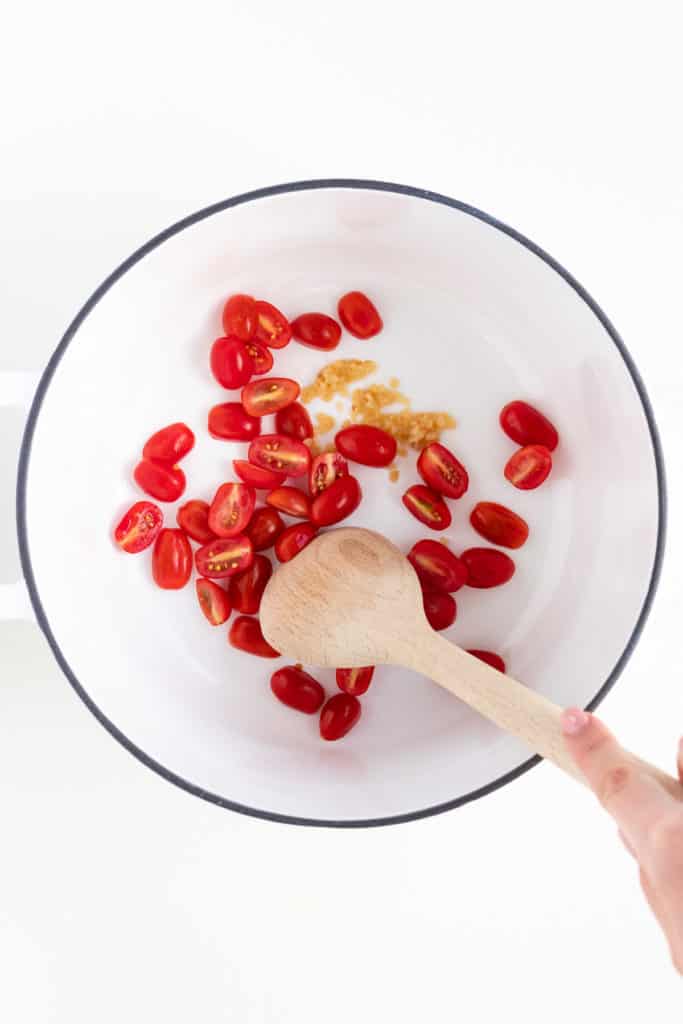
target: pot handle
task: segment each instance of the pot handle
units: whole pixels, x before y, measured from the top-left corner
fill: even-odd
[[[23,411],[26,418],[40,376],[34,372],[0,371],[0,408],[17,408]],[[0,583],[0,621],[22,621],[35,622],[36,618],[25,581],[20,579],[11,583]]]

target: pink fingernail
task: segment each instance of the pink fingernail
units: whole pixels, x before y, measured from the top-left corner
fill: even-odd
[[[564,734],[570,736],[574,736],[583,730],[590,720],[590,715],[586,712],[577,708],[571,708],[563,711],[561,718],[561,726]]]

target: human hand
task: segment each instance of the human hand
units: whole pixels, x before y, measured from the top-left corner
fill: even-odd
[[[617,823],[622,840],[639,865],[641,885],[647,900],[668,941],[674,966],[683,974],[683,804],[663,788],[652,775],[640,771],[602,722],[590,714],[574,707],[563,711],[561,722],[566,744],[575,762],[602,805]],[[678,777],[683,783],[683,739],[678,748]]]

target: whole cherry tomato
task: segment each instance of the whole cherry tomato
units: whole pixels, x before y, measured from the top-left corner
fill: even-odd
[[[156,539],[152,559],[153,578],[158,586],[163,589],[182,589],[190,579],[192,568],[192,551],[188,540],[183,531],[179,529],[167,529],[161,530]]]
[[[250,416],[260,417],[274,413],[294,403],[300,392],[299,384],[289,378],[268,377],[249,383],[243,388],[241,398],[243,407]]]
[[[303,441],[314,436],[314,431],[309,414],[304,406],[298,402],[293,403],[277,412],[275,424],[277,433],[291,437],[299,441]]]
[[[332,318],[324,314],[315,312],[301,315],[292,322],[291,327],[294,338],[302,344],[316,349],[328,351],[334,349],[338,346],[341,336],[341,329],[338,323]]]
[[[148,494],[160,501],[171,502],[178,500],[184,492],[186,485],[185,473],[177,466],[170,466],[166,463],[156,462],[149,459],[144,459],[135,467],[134,478],[139,487]]]
[[[138,553],[150,546],[155,540],[161,530],[163,523],[163,514],[156,504],[146,501],[141,501],[132,505],[115,528],[114,535],[117,545],[124,551],[131,553]]]
[[[274,362],[271,351],[264,345],[257,341],[251,340],[245,343],[246,349],[254,364],[254,374],[259,375],[267,373],[272,369]]]
[[[217,382],[227,389],[236,389],[245,385],[251,377],[254,371],[254,363],[244,342],[235,337],[223,337],[216,340],[213,344],[210,356],[210,364],[212,372]]]
[[[267,495],[266,500],[267,505],[288,515],[296,518],[309,519],[311,510],[311,502],[307,495],[297,488],[290,486],[284,486],[277,488]]]
[[[306,445],[291,438],[278,434],[262,435],[253,441],[249,447],[248,458],[251,463],[262,468],[281,472],[290,477],[298,477],[308,473],[311,461],[310,451]]]
[[[256,301],[257,321],[255,335],[256,339],[270,348],[278,349],[284,347],[289,343],[292,334],[291,327],[288,320],[274,305],[261,300]]]
[[[297,555],[317,534],[317,529],[311,522],[303,522],[293,524],[285,529],[275,541],[275,554],[280,562],[287,562]]]
[[[335,480],[348,474],[348,466],[346,460],[338,452],[326,452],[315,457],[312,462],[309,477],[309,487],[311,495],[315,497],[332,484]]]
[[[229,297],[224,306],[222,314],[222,323],[225,334],[233,336],[241,341],[247,341],[253,337],[257,322],[257,312],[256,303],[252,296],[242,294],[236,294]]]
[[[247,414],[240,402],[230,402],[217,405],[210,410],[208,420],[208,430],[212,437],[224,440],[230,440],[247,441],[252,440],[260,434],[261,428],[261,420]]]
[[[192,431],[183,423],[175,423],[160,430],[150,437],[144,446],[142,454],[144,459],[156,460],[174,465],[192,450],[195,443],[195,437]]]
[[[247,484],[258,490],[271,490],[278,487],[285,481],[286,477],[284,473],[279,473],[261,468],[253,465],[246,461],[237,459],[232,461],[234,469],[238,476]]]
[[[490,502],[479,502],[472,511],[470,517],[471,524],[478,533],[490,542],[497,545],[514,549],[521,547],[528,538],[529,530],[527,523],[519,516],[503,505]]]
[[[336,669],[336,681],[339,689],[348,694],[358,696],[364,694],[368,689],[372,681],[374,670],[374,666],[368,666],[356,668],[340,668]]]
[[[460,589],[467,581],[467,568],[460,558],[438,541],[426,539],[418,542],[413,546],[407,556],[425,589],[453,593]]]
[[[347,459],[364,465],[376,467],[384,467],[393,462],[396,454],[397,444],[394,438],[385,431],[377,427],[362,424],[349,426],[338,432],[335,438],[335,445],[339,452]]]
[[[523,490],[535,489],[543,483],[550,473],[552,468],[552,456],[547,448],[537,445],[531,445],[520,449],[512,455],[505,467],[504,472],[505,477],[516,487]]]
[[[433,442],[423,449],[417,461],[417,469],[426,484],[436,491],[450,498],[458,499],[466,492],[469,482],[468,474],[465,468],[445,446],[437,442]]]
[[[195,562],[198,572],[203,576],[215,579],[225,578],[247,569],[251,564],[254,556],[252,542],[246,535],[242,535],[229,538],[219,538],[204,545],[195,552]]]
[[[277,670],[271,677],[271,689],[274,695],[284,704],[296,710],[309,714],[314,714],[320,709],[325,699],[325,693],[323,688],[317,680],[298,666],[290,666]]]
[[[226,538],[233,537],[244,532],[250,521],[255,507],[255,489],[243,483],[226,483],[219,487],[214,497],[210,507],[208,519],[209,527],[217,537]]]
[[[212,580],[201,578],[196,581],[196,591],[200,607],[210,625],[216,626],[224,624],[231,614],[231,605],[226,591]]]
[[[559,440],[558,432],[552,423],[540,412],[528,403],[521,401],[513,401],[505,406],[500,413],[500,423],[503,430],[511,439],[521,446],[540,445],[552,452],[557,447]]]
[[[233,623],[229,632],[229,641],[232,646],[243,651],[260,657],[273,658],[281,656],[265,639],[258,619],[247,616],[239,616]]]
[[[357,291],[352,291],[341,297],[338,303],[338,312],[340,320],[346,329],[357,338],[367,339],[379,333],[383,326],[382,320],[376,308],[369,298],[364,293]]]
[[[229,595],[233,608],[238,612],[246,614],[257,614],[259,609],[262,595],[273,571],[271,562],[265,555],[256,554],[250,568],[230,578]]]
[[[457,604],[451,594],[440,591],[423,590],[423,607],[427,619],[432,628],[438,632],[451,626],[457,617]]]
[[[352,476],[346,476],[338,479],[314,498],[311,507],[310,517],[313,523],[319,527],[332,525],[341,521],[353,513],[359,505],[362,499],[362,491],[356,478]]]
[[[452,519],[450,511],[442,497],[430,488],[423,485],[413,485],[405,493],[402,499],[405,506],[417,519],[434,530],[445,530],[451,525]]]
[[[509,582],[515,571],[515,563],[508,555],[495,549],[481,547],[468,549],[462,553],[460,557],[467,567],[468,574],[467,585],[474,588],[481,589],[494,587]]]
[[[215,535],[209,526],[208,518],[210,506],[207,502],[195,499],[187,502],[177,510],[176,519],[178,526],[190,537],[201,544],[205,544],[214,539]]]
[[[323,739],[333,741],[340,739],[350,731],[361,717],[361,705],[357,697],[346,693],[339,693],[330,698],[322,709],[320,719],[320,734]]]
[[[471,649],[466,652],[493,667],[505,674],[506,666],[504,660],[496,653],[484,650],[475,649]]]
[[[285,524],[277,512],[273,508],[262,507],[256,509],[252,517],[247,533],[252,542],[254,552],[264,550],[272,546],[285,529]]]

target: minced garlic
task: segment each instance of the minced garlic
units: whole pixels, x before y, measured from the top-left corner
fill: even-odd
[[[331,416],[323,412],[319,412],[316,416],[316,435],[325,434],[331,431],[335,427],[336,423],[335,419]]]
[[[373,360],[343,359],[328,364],[319,371],[313,383],[302,390],[302,399],[304,403],[309,403],[317,397],[329,402],[335,395],[348,395],[348,384],[363,379],[376,371],[377,365]]]

